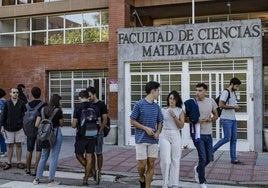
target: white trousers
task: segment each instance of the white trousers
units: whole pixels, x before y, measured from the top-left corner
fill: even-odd
[[[161,133],[159,138],[160,154],[160,164],[163,180],[163,188],[172,187],[177,187],[179,183],[180,162],[181,154],[182,150],[181,141],[181,135],[179,130],[165,130],[163,129]]]

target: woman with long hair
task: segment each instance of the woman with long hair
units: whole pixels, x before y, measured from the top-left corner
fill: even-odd
[[[163,127],[159,138],[160,152],[160,164],[163,180],[163,188],[174,187],[179,187],[178,183],[179,181],[180,162],[181,154],[181,130],[184,126],[184,113],[182,109],[182,105],[183,103],[181,97],[177,91],[171,91],[167,98],[167,106],[161,109],[164,120],[163,123]]]
[[[47,119],[53,115],[52,121],[53,127],[53,131],[56,136],[57,137],[55,146],[52,147],[54,148],[43,148],[42,151],[41,158],[38,165],[37,170],[36,177],[33,182],[35,185],[39,183],[40,179],[43,175],[44,169],[47,161],[50,154],[51,152],[51,156],[49,166],[49,179],[48,186],[53,186],[58,185],[61,183],[56,181],[55,180],[55,175],[57,167],[59,155],[62,143],[62,137],[61,126],[62,128],[64,122],[63,119],[63,113],[61,109],[61,102],[60,104],[61,97],[57,94],[53,94],[50,100],[48,105],[44,107],[41,111],[41,113],[37,118],[36,123],[36,127],[38,127],[41,121],[42,117],[46,118]]]

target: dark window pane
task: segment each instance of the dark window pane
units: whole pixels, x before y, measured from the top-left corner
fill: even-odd
[[[0,20],[0,33],[14,32],[14,19],[10,20]]]
[[[32,18],[32,31],[39,30],[46,30],[46,17],[36,17]]]
[[[64,20],[63,16],[50,16],[52,17],[48,17],[48,29],[59,29],[63,28],[63,20]]]
[[[16,19],[16,30],[17,32],[22,31],[29,31],[30,29],[30,18],[23,18],[19,19]]]
[[[16,34],[16,46],[29,46],[30,44],[30,35],[29,33],[25,33],[23,34]]]
[[[32,46],[39,45],[45,45],[46,43],[46,32],[38,32],[36,33],[32,33]]]
[[[13,34],[11,35],[0,35],[0,47],[13,47],[14,45],[14,36]]]

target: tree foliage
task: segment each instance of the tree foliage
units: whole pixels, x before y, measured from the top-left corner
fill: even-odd
[[[84,21],[83,26],[84,26],[83,31],[83,40],[82,37],[82,28],[65,30],[65,44],[73,44],[82,43],[82,39],[84,44],[85,43],[96,42],[101,42],[108,41],[109,37],[108,20],[108,11],[103,11],[101,12],[101,16],[100,18],[99,14],[94,15],[93,19],[96,27],[90,27],[89,29],[89,25]],[[49,36],[48,41],[49,44],[63,44],[63,33],[56,33],[54,34]],[[101,25],[102,27],[99,26]]]

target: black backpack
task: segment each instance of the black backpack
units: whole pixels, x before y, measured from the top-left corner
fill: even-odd
[[[80,123],[78,131],[79,131],[80,135],[81,135],[86,138],[90,138],[89,139],[97,137],[98,131],[98,118],[96,113],[94,109],[95,108],[89,107],[82,109],[80,119]]]
[[[53,126],[52,120],[55,115],[59,109],[57,108],[55,108],[52,114],[49,118],[50,119],[45,118],[44,112],[44,108],[43,107],[41,111],[42,119],[40,123],[38,128],[37,141],[38,145],[42,148],[52,148],[55,146],[57,138],[58,129],[57,127],[57,132],[55,136]]]
[[[42,105],[46,104],[42,101],[38,104],[33,108],[32,109],[28,103],[26,105],[27,112],[26,110],[24,117],[23,118],[23,128],[24,132],[27,137],[33,138],[37,136],[37,132],[38,128],[35,127],[36,117],[37,119],[38,113],[38,109],[40,109]]]
[[[218,117],[220,117],[222,110],[223,109],[219,107],[220,97],[222,95],[219,95],[215,100],[215,101],[218,106],[217,110],[218,114]],[[229,89],[223,89],[228,91],[228,96],[225,102],[227,104],[229,101],[230,97],[230,93]]]

